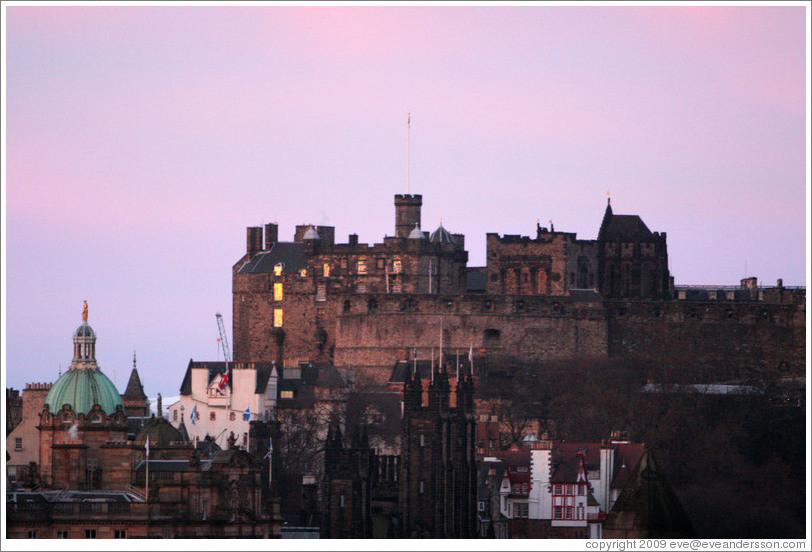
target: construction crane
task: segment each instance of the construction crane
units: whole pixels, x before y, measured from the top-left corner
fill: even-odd
[[[222,376],[219,386],[220,391],[224,388],[228,381],[229,375],[229,363],[231,360],[231,356],[226,333],[223,321],[222,316],[218,311],[216,315],[220,337],[220,341],[224,356],[225,364],[225,371]]]

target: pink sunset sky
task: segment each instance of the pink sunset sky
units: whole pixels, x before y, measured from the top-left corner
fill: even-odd
[[[339,242],[356,232],[361,242],[376,243],[394,232],[394,193],[422,193],[424,230],[443,226],[465,236],[471,266],[485,265],[485,233],[534,235],[537,220],[586,239],[596,238],[610,189],[615,214],[639,214],[651,230],[667,232],[671,272],[677,284],[737,284],[747,274],[767,285],[807,285],[808,129],[808,4],[723,6],[343,6],[47,6],[3,4],[4,30],[4,375],[6,386],[20,389],[28,382],[53,382],[72,360],[72,332],[81,322],[82,300],[87,300],[101,368],[124,391],[135,351],[147,395],[176,396],[189,360],[218,360],[216,311],[231,325],[231,267],[245,252],[245,227],[278,221],[282,240],[291,240],[296,223],[335,225]],[[408,168],[406,118],[411,112]]]

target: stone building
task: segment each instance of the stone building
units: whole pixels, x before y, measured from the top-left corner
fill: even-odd
[[[515,357],[534,362],[568,360],[615,359],[657,366],[669,374],[704,380],[745,379],[767,374],[801,375],[805,361],[805,288],[759,287],[754,279],[744,279],[739,286],[678,287],[669,271],[666,232],[651,232],[639,215],[617,215],[607,203],[596,240],[588,240],[536,224],[535,236],[486,234],[486,267],[468,267],[464,236],[447,231],[442,225],[430,234],[421,229],[422,195],[395,195],[395,233],[376,245],[360,244],[353,233],[347,243],[336,243],[334,227],[298,225],[292,242],[280,241],[277,224],[247,228],[247,250],[233,266],[233,327],[235,360],[242,362],[276,362],[280,366],[295,366],[301,361],[328,362],[357,371],[385,386],[393,361],[405,360],[415,347],[421,360],[428,357],[432,348],[469,349],[484,357]]]
[[[263,538],[280,536],[282,523],[278,501],[262,482],[260,461],[237,448],[237,438],[231,434],[226,451],[212,446],[197,448],[183,428],[177,429],[163,418],[160,394],[157,415],[146,420],[133,438],[122,398],[111,381],[102,373],[95,359],[96,334],[88,324],[86,306],[82,323],[73,335],[74,355],[70,368],[53,384],[29,384],[23,396],[22,420],[7,438],[22,443],[7,467],[9,487],[6,497],[6,523],[8,538],[137,538],[240,537]],[[128,387],[132,407],[143,408],[143,390],[134,368]],[[27,475],[21,478],[21,466],[31,459]]]
[[[6,472],[9,482],[13,484],[32,485],[40,483],[38,467],[40,460],[39,432],[38,428],[39,420],[39,415],[45,403],[45,399],[51,387],[51,383],[38,383],[27,383],[22,393],[20,414],[16,424],[6,438],[6,450],[8,454],[6,466]]]
[[[404,409],[402,427],[399,485],[399,507],[401,536],[408,538],[474,538],[477,534],[476,508],[477,504],[477,471],[475,453],[474,376],[462,372],[457,382],[455,406],[451,406],[449,378],[446,367],[439,364],[429,383],[427,404],[423,405],[423,388],[419,374],[408,375],[404,387]]]
[[[372,461],[374,453],[370,448],[366,432],[360,429],[353,435],[351,445],[345,446],[338,421],[334,420],[330,424],[325,446],[325,474],[322,494],[323,510],[321,529],[321,538],[371,538],[373,534],[373,526],[371,510]]]
[[[229,363],[229,376],[225,378],[226,362],[202,362],[190,360],[180,386],[180,399],[168,407],[170,422],[178,429],[182,423],[193,440],[210,436],[223,446],[231,431],[235,433],[242,448],[248,448],[250,421],[270,420],[277,403],[279,374],[273,363]]]

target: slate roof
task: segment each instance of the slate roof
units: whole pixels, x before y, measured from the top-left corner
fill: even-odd
[[[157,460],[149,459],[149,467],[150,471],[171,472],[175,472],[188,471],[190,462],[189,460]],[[146,460],[141,460],[135,464],[135,471],[141,471],[146,470]]]
[[[638,215],[613,215],[609,223],[605,237],[606,241],[624,241],[628,242],[635,241],[646,241],[652,239],[652,233]]]
[[[599,232],[598,241],[634,242],[635,241],[649,241],[653,239],[652,233],[638,215],[614,215],[610,204],[608,203]]]
[[[133,495],[127,491],[90,491],[68,490],[59,490],[55,491],[23,492],[7,492],[7,502],[30,503],[63,502],[82,502],[86,501],[99,502],[133,502]],[[154,462],[150,461],[150,469]]]
[[[430,236],[429,241],[432,243],[456,243],[453,237],[448,230],[446,230],[441,224]]]
[[[652,454],[646,450],[642,455],[637,465],[629,475],[627,483],[604,521],[604,534],[606,538],[617,538],[617,536],[631,536],[647,538],[690,538],[692,534],[691,522],[673,490],[661,472]]]
[[[485,268],[478,267],[476,268],[470,268],[466,270],[466,291],[469,293],[478,293],[485,292],[487,283]]]
[[[123,398],[140,399],[146,398],[140,378],[136,368],[133,368],[125,391],[122,396]]]
[[[570,289],[570,295],[575,301],[584,302],[600,302],[601,298],[599,293],[593,289]]]
[[[196,362],[191,359],[190,360],[180,388],[180,395],[191,395],[192,369],[195,368],[208,368],[208,379],[207,384],[210,384],[214,377],[224,372],[225,366],[225,362],[220,361],[214,362]],[[233,378],[229,378],[229,384],[230,386]]]
[[[270,249],[256,254],[238,270],[238,273],[272,273],[275,266],[279,263],[283,263],[283,272],[290,273],[296,273],[301,269],[306,267],[306,259],[304,253],[304,244],[300,242],[276,242],[272,244]]]
[[[140,430],[135,439],[135,443],[143,444],[149,436],[151,446],[167,446],[173,442],[178,442],[184,440],[180,431],[176,428],[167,420],[161,416],[152,416],[146,424],[144,428]]]
[[[577,472],[581,456],[583,456],[586,468],[591,471],[598,470],[600,463],[600,451],[601,445],[597,443],[555,443],[553,450],[552,459],[554,470],[551,482],[576,482]],[[640,443],[614,443],[612,447],[614,458],[614,472],[611,476],[611,488],[622,488],[626,481],[631,471],[639,462],[645,451],[645,445]]]
[[[127,435],[129,440],[134,440],[137,435],[147,424],[152,417],[143,417],[129,416],[126,418],[127,430]]]

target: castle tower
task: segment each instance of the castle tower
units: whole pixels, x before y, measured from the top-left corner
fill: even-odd
[[[395,236],[401,238],[408,238],[415,226],[420,227],[421,219],[422,195],[396,194],[395,199],[396,223],[396,231]]]
[[[598,236],[598,273],[599,289],[603,298],[626,300],[630,299],[661,300],[670,298],[670,277],[668,265],[666,232],[652,232],[638,215],[615,215],[609,202],[606,208]]]

